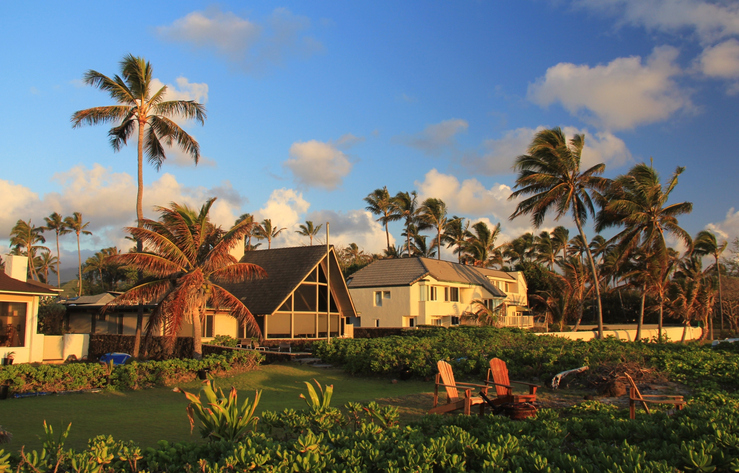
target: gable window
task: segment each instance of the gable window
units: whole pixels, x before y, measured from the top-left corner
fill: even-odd
[[[459,302],[459,288],[455,287],[445,287],[445,301],[450,302]]]

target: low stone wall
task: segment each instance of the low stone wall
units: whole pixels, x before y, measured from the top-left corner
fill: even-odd
[[[596,338],[598,334],[597,330],[590,330],[592,331],[562,332],[536,333],[536,335],[545,335],[556,336],[566,338],[573,340],[590,340]],[[629,341],[634,341],[636,334],[636,329],[604,330],[604,337],[612,336],[620,340]],[[684,327],[664,327],[663,332],[667,337],[668,341],[675,342],[681,342],[683,335]],[[700,339],[702,332],[701,328],[693,327],[688,327],[685,340],[696,340]],[[658,336],[658,328],[644,328],[642,331],[642,339],[649,340]]]

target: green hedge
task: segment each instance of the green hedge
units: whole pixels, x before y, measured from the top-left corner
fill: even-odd
[[[255,369],[263,359],[263,355],[257,352],[237,350],[231,350],[225,353],[206,355],[202,360],[186,359],[174,359],[161,361],[133,362],[123,365],[111,367],[100,363],[70,363],[58,365],[49,365],[19,364],[0,367],[0,385],[9,386],[11,391],[18,393],[39,392],[59,392],[109,387],[116,389],[138,389],[158,385],[171,385],[178,382],[184,382],[194,379],[200,369],[209,369],[212,374],[241,372]]]

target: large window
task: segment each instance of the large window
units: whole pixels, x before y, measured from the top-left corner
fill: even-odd
[[[459,288],[455,287],[445,287],[445,301],[450,302],[459,302]]]
[[[206,315],[205,320],[202,326],[202,336],[208,338],[213,337],[214,315]]]
[[[430,286],[429,291],[429,301],[436,301],[437,299],[437,287],[435,286]]]
[[[383,304],[383,298],[388,300],[392,297],[391,296],[389,291],[377,291],[375,292],[374,293],[374,305],[377,307],[381,307]]]
[[[27,303],[5,302],[0,302],[0,345],[8,347],[25,347],[25,336]]]

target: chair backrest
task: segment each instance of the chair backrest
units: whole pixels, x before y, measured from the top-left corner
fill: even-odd
[[[641,394],[634,381],[628,373],[624,372],[624,374],[628,381],[631,387],[629,392],[630,398],[637,401],[641,401],[647,413],[650,414],[650,410],[647,404]]]
[[[437,361],[437,366],[442,384],[445,385],[448,400],[455,400],[459,398],[458,390],[456,387],[456,383],[451,365],[445,361],[441,360]]]
[[[507,367],[505,362],[498,358],[494,358],[489,361],[490,369],[494,382],[504,385],[510,385],[510,382]],[[496,393],[499,396],[505,396],[510,394],[510,389],[503,386],[495,385]]]

